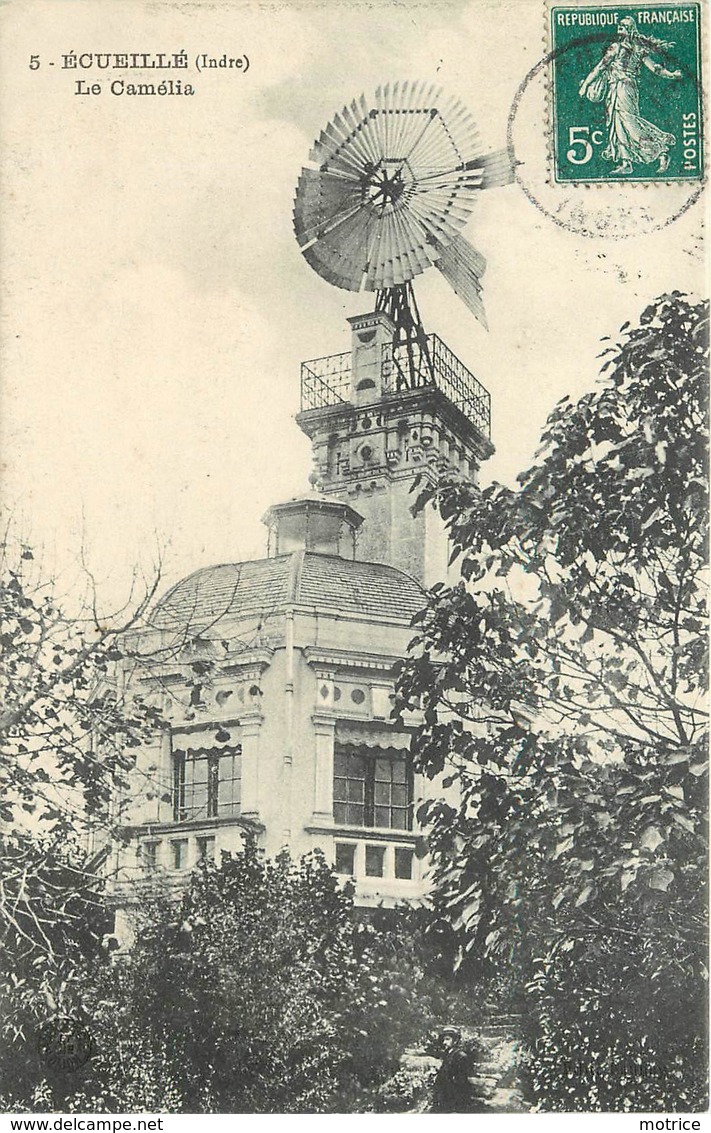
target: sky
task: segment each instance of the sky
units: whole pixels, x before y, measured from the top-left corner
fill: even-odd
[[[285,3],[9,0],[0,11],[0,133],[2,152],[0,439],[2,443],[2,503],[47,567],[70,590],[83,554],[108,604],[121,600],[136,562],[148,571],[160,547],[166,586],[203,565],[261,557],[266,545],[260,518],[271,504],[309,489],[310,446],[297,427],[300,361],[349,349],[347,317],[371,309],[372,296],[337,290],[315,274],[300,254],[292,229],[293,190],[314,138],[344,103],[390,79],[436,80],[474,114],[485,150],[504,146],[515,95],[548,48],[542,0],[494,0],[358,3],[330,0]],[[544,67],[524,87],[511,128],[520,182],[483,193],[464,234],[488,259],[484,290],[489,330],[478,324],[436,271],[415,281],[421,315],[492,393],[494,455],[481,476],[510,483],[531,462],[546,415],[563,394],[580,395],[594,384],[601,341],[663,291],[705,292],[701,242],[702,203],[688,204],[689,186],[611,185],[571,189],[549,184],[548,129],[550,99]],[[194,96],[135,97],[110,95],[108,72],[62,69],[61,56],[73,52],[181,51],[188,53]],[[249,58],[249,69],[194,71],[196,54]],[[103,84],[100,96],[75,94],[76,78]],[[580,233],[580,226],[602,231],[596,238]]]

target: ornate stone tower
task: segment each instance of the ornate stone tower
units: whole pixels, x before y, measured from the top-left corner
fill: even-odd
[[[357,559],[385,563],[407,572],[427,586],[446,577],[448,560],[447,541],[440,518],[430,508],[413,517],[412,508],[417,494],[411,490],[417,476],[431,480],[443,469],[455,469],[475,481],[481,461],[491,456],[489,393],[435,334],[430,334],[420,345],[398,342],[394,324],[386,313],[379,311],[351,318],[352,343],[350,352],[305,362],[302,366],[300,428],[312,441],[315,465],[311,483],[323,495],[351,504],[365,519],[357,537]],[[413,367],[407,353],[417,349],[420,378],[415,386],[412,380]]]

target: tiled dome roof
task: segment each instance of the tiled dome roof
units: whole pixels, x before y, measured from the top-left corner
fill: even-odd
[[[388,565],[347,560],[339,556],[298,550],[294,553],[253,561],[209,567],[196,572],[173,587],[156,606],[152,621],[157,628],[175,628],[189,625],[196,629],[211,626],[222,618],[261,613],[267,615],[289,605],[335,611],[409,624],[413,615],[424,606],[424,592],[417,582],[408,575]]]

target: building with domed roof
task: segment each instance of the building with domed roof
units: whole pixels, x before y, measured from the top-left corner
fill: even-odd
[[[419,900],[425,891],[426,845],[416,815],[418,801],[439,788],[414,772],[408,751],[416,716],[397,726],[391,718],[394,664],[407,652],[413,616],[425,605],[425,588],[447,577],[448,547],[440,519],[431,509],[412,516],[413,482],[451,467],[472,478],[490,453],[488,393],[435,336],[429,335],[429,367],[420,385],[406,379],[390,319],[382,312],[351,319],[351,351],[302,365],[302,409],[296,421],[313,443],[312,493],[271,507],[264,518],[268,531],[266,558],[202,568],[177,584],[159,602],[153,614],[149,651],[157,660],[143,680],[146,694],[158,700],[169,727],[141,753],[128,792],[115,802],[126,836],[113,864],[119,921],[130,913],[131,896],[147,884],[177,885],[199,859],[238,847],[248,828],[270,856],[286,845],[295,856],[319,846],[341,875],[355,879],[357,900],[362,906]]]

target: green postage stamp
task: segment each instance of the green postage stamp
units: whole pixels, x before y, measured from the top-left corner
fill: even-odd
[[[553,5],[550,10],[552,93],[552,119],[554,176],[557,182],[664,181],[697,180],[703,177],[703,156],[700,4],[603,6]]]

